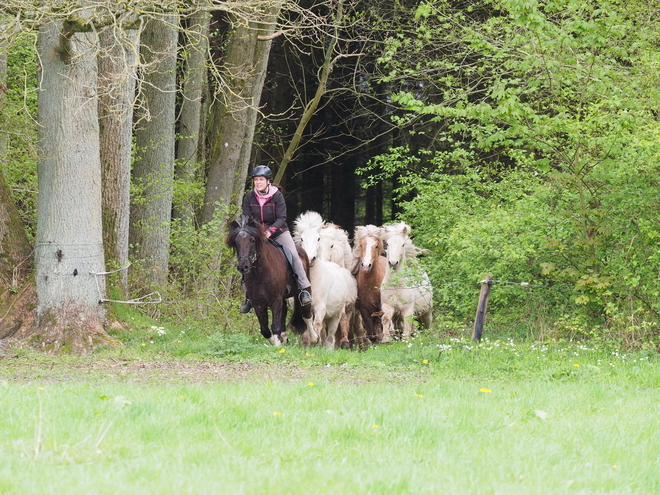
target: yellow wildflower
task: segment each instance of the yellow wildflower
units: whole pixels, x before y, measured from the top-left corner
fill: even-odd
[[[492,393],[492,390],[486,388],[482,388],[481,387],[480,392],[485,393]]]
[[[283,348],[278,351],[280,353],[285,353],[285,349]]]

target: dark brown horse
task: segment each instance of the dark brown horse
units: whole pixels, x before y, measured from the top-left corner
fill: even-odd
[[[379,228],[373,225],[356,227],[354,239],[354,246],[353,255],[356,263],[353,269],[353,273],[356,279],[358,294],[356,304],[361,316],[368,338],[375,343],[379,342],[383,339],[381,296],[380,286],[386,271],[387,261],[382,255],[384,251]]]
[[[261,334],[274,345],[278,346],[286,342],[286,317],[287,309],[286,298],[294,297],[294,310],[290,323],[296,333],[303,335],[303,344],[308,339],[315,342],[312,324],[312,313],[311,304],[302,308],[297,297],[299,290],[293,274],[282,251],[264,236],[264,231],[261,225],[254,222],[253,218],[242,216],[239,222],[232,222],[226,241],[227,245],[235,250],[238,260],[238,269],[242,274],[247,296],[251,301],[259,321]],[[309,262],[304,251],[298,247],[298,253],[307,272],[309,272]],[[272,314],[272,329],[269,325],[269,307]]]

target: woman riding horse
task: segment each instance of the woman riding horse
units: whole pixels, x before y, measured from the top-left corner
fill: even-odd
[[[309,290],[311,285],[299,256],[294,242],[287,225],[287,209],[284,197],[278,186],[272,184],[273,174],[270,168],[264,165],[260,165],[253,169],[252,174],[254,188],[245,194],[242,205],[242,215],[251,216],[257,222],[261,223],[265,229],[265,236],[288,249],[292,256],[292,266],[300,292],[298,296],[301,306],[311,305],[312,300]],[[245,303],[240,309],[241,313],[248,313],[252,307],[252,303],[246,295]]]

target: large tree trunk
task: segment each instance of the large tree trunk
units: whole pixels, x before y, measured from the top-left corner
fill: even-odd
[[[104,298],[103,277],[94,275],[105,271],[101,219],[101,168],[99,150],[98,104],[96,91],[97,75],[95,54],[98,40],[95,34],[63,32],[61,23],[50,22],[40,27],[38,43],[41,63],[41,84],[38,100],[40,158],[38,162],[38,179],[39,189],[36,246],[35,253],[37,295],[37,326],[30,338],[37,341],[44,350],[55,352],[63,348],[76,352],[84,352],[96,344],[111,341],[104,329],[104,310],[99,301]]]
[[[128,265],[129,245],[130,193],[130,178],[132,151],[132,123],[135,92],[137,50],[139,33],[135,30],[125,31],[116,26],[110,26],[99,33],[100,48],[98,63],[100,146],[100,154],[102,170],[102,201],[104,246],[108,267],[123,268]],[[127,297],[128,284],[127,269],[118,271],[118,287],[123,298]]]
[[[139,120],[136,130],[137,160],[133,168],[135,193],[132,200],[131,211],[130,243],[135,248],[135,257],[143,263],[142,280],[146,285],[145,289],[161,289],[167,287],[169,260],[171,211],[173,191],[175,135],[176,58],[177,40],[176,17],[168,16],[160,20],[149,20],[142,34],[141,56],[144,69],[144,82],[141,89]]]
[[[224,100],[216,102],[212,110],[211,143],[209,170],[202,221],[209,222],[215,216],[218,205],[223,208],[240,203],[249,166],[260,97],[262,92],[271,44],[271,39],[282,4],[278,2],[264,11],[261,22],[247,22],[243,19],[234,18],[235,26],[224,60],[227,88],[222,88]]]
[[[200,162],[199,151],[200,147],[202,98],[207,74],[206,66],[208,47],[208,35],[210,15],[204,12],[200,12],[191,17],[188,24],[186,49],[184,51],[184,67],[177,147],[175,175],[176,179],[184,183],[192,183],[198,175]],[[173,214],[186,224],[191,225],[195,216],[195,204],[186,196],[179,205],[175,205]]]

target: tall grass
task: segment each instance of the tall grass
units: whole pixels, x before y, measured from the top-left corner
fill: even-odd
[[[253,339],[223,340],[216,336],[209,348],[218,351],[176,358],[137,343],[122,356],[108,353],[90,358],[52,359],[22,353],[0,362],[0,493],[99,493],[180,494],[219,493],[281,494],[336,493],[502,493],[657,493],[660,489],[660,360],[652,353],[625,354],[573,344],[550,346],[492,341],[478,346],[456,340],[439,343],[429,339],[376,347],[362,353],[288,347],[282,352]],[[207,366],[225,374],[204,373]],[[140,366],[153,367],[154,373],[145,373]],[[222,354],[223,343],[234,351]],[[241,375],[226,374],[231,368]]]

